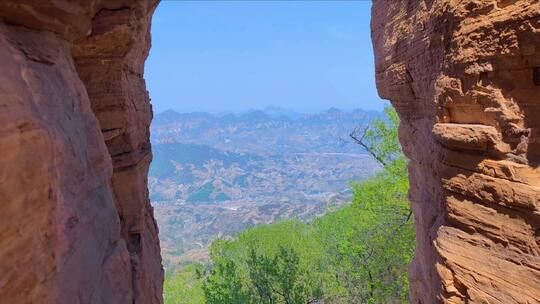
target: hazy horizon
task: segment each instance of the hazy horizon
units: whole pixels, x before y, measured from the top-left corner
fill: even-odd
[[[172,1],[160,3],[155,13],[152,25],[152,46],[146,65],[146,79],[155,113],[160,113],[170,108],[178,112],[207,112],[211,113],[232,112],[237,113],[274,106],[308,114],[322,112],[331,107],[347,110],[358,108],[366,110],[381,110],[385,104],[378,96],[375,88],[373,56],[369,28],[371,2],[323,2],[313,1],[291,2],[247,2],[229,1],[213,2]]]
[[[216,111],[192,110],[185,110],[168,108],[161,111],[154,110],[154,115],[159,115],[171,111],[181,114],[206,113],[216,116],[220,116],[230,114],[237,115],[241,115],[253,112],[260,111],[265,112],[271,110],[279,110],[287,112],[295,113],[299,114],[312,115],[320,114],[331,110],[336,109],[340,111],[349,113],[355,111],[373,112],[382,113],[384,109],[377,109],[369,110],[358,107],[356,108],[342,108],[331,106],[327,108],[323,108],[319,110],[308,111],[296,110],[293,109],[270,105],[262,108],[250,108],[242,110],[232,111],[222,111],[214,110]],[[383,100],[382,104],[386,104]]]

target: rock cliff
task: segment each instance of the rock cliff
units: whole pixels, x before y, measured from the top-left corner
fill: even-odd
[[[409,271],[412,303],[540,303],[540,0],[375,0],[372,9],[372,35],[376,57],[376,79],[380,97],[391,100],[402,120],[400,138],[406,154],[410,159],[409,171],[411,182],[410,196],[417,226],[417,250]]]
[[[151,155],[149,140],[149,125],[152,113],[143,77],[144,64],[150,44],[149,29],[151,17],[158,0],[59,0],[55,1],[5,0],[0,3],[0,197],[0,303],[161,303],[163,274],[156,226],[148,198],[146,178]]]

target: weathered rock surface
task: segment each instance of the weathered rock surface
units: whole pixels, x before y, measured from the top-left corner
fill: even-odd
[[[150,44],[149,29],[151,16],[158,1],[153,0],[31,1],[0,1],[0,208],[0,303],[161,303],[163,275],[156,227],[148,197],[146,177],[151,156],[149,140],[149,125],[152,113],[143,77],[144,64]]]
[[[375,0],[372,13],[372,35],[376,57],[376,76],[379,93],[383,98],[390,99],[402,118],[400,136],[405,152],[410,159],[411,199],[417,227],[417,251],[409,271],[412,303],[540,303],[540,0]]]

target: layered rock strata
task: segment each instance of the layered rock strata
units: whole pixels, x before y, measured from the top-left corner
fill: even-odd
[[[412,303],[540,303],[540,0],[375,0],[372,9],[372,32],[376,61],[376,79],[380,96],[391,101],[401,116],[400,138],[405,152],[410,159],[409,171],[411,184],[410,197],[417,227],[417,252],[409,271]]]
[[[146,178],[151,156],[148,131],[152,113],[143,77],[144,64],[150,45],[149,25],[157,1],[127,0],[55,1],[8,0],[0,2],[0,214],[0,303],[161,303],[163,277],[156,226],[148,198]]]

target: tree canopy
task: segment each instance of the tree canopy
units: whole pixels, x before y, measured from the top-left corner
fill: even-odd
[[[293,219],[247,229],[232,240],[217,240],[212,243],[210,251],[211,263],[205,266],[199,265],[186,267],[167,277],[165,288],[165,300],[166,304],[187,303],[182,300],[191,296],[189,303],[226,304],[252,303],[257,304],[362,303],[406,303],[408,298],[407,267],[413,255],[415,244],[415,236],[407,194],[408,190],[407,161],[401,151],[398,139],[399,118],[393,108],[386,108],[386,118],[373,120],[369,126],[353,131],[350,136],[383,165],[383,169],[376,175],[364,181],[352,183],[353,195],[351,204],[306,223]],[[189,287],[177,287],[178,283]]]

